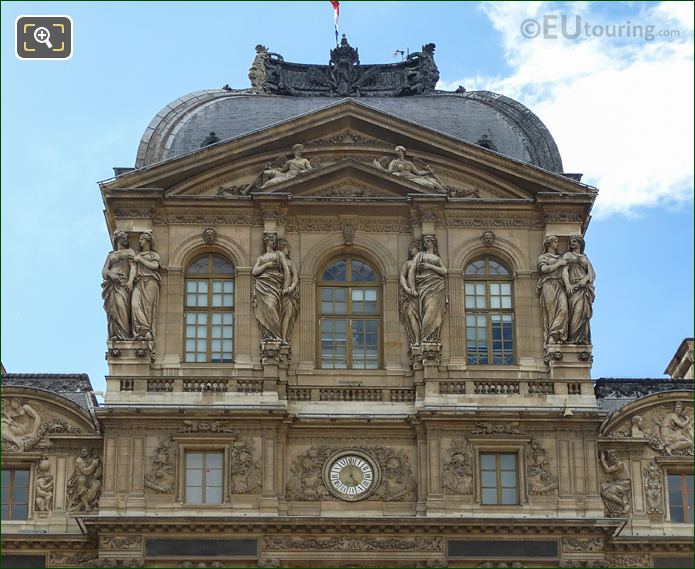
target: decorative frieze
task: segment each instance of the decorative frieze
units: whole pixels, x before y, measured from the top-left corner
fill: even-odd
[[[563,538],[562,547],[563,552],[572,553],[582,552],[581,553],[604,551],[605,541],[603,537],[593,537],[589,538]]]
[[[281,535],[283,536],[268,536],[263,538],[263,550],[268,551],[304,551],[308,550],[317,551],[443,551],[444,541],[441,537],[393,537],[362,535],[352,536],[314,536],[298,537]]]
[[[103,550],[140,550],[142,546],[142,537],[138,535],[129,535],[127,536],[100,536],[99,541],[99,547]]]

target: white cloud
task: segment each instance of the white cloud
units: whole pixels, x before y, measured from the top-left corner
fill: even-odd
[[[584,172],[584,182],[597,186],[600,192],[594,213],[601,215],[613,213],[635,214],[643,207],[680,204],[693,199],[693,4],[664,2],[634,6],[629,18],[596,13],[594,5],[585,3],[485,3],[482,8],[502,37],[505,58],[513,71],[507,76],[467,78],[442,82],[440,88],[453,89],[460,84],[469,89],[487,89],[505,94],[524,103],[541,118],[554,136],[562,155],[565,172]],[[582,24],[599,25],[653,25],[655,37],[650,41],[640,38],[601,38],[581,36],[575,39],[524,38],[520,32],[521,23],[529,17],[541,21],[543,16],[570,16],[568,31],[574,31],[575,16],[580,15]],[[660,30],[677,30],[678,35],[658,36]],[[561,25],[560,19],[551,22]]]

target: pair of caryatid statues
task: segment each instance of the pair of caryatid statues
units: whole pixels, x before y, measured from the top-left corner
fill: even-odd
[[[142,233],[139,238],[139,252],[135,253],[130,247],[128,235],[123,231],[116,231],[113,235],[113,251],[108,254],[102,272],[102,295],[108,323],[108,340],[141,340],[154,341],[161,280],[160,273],[161,262],[159,256],[155,251],[154,235],[148,231]]]
[[[405,328],[411,350],[427,345],[441,346],[441,331],[448,300],[447,287],[447,277],[448,271],[439,254],[437,241],[435,235],[424,235],[421,240],[413,240],[409,246],[409,258],[403,265],[400,273],[399,308],[401,319]]]
[[[263,342],[279,342],[283,345],[290,345],[294,325],[299,312],[300,297],[298,268],[290,257],[290,246],[287,240],[278,238],[276,233],[267,232],[263,236],[263,252],[257,259],[253,268],[254,286],[252,304]]]
[[[554,235],[547,235],[544,240],[544,253],[539,256],[538,269],[541,274],[537,287],[541,303],[545,347],[561,344],[591,344],[590,321],[593,311],[595,274],[589,259],[584,253],[585,243],[581,235],[570,236],[568,242],[568,251],[561,255],[558,250],[558,237]]]

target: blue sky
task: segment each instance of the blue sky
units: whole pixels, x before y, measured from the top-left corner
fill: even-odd
[[[104,389],[106,324],[100,297],[101,266],[110,248],[97,181],[111,177],[113,166],[132,166],[141,133],[158,110],[177,97],[199,89],[248,86],[247,72],[258,42],[294,61],[325,63],[334,40],[331,5],[327,2],[93,2],[2,2],[2,159],[2,361],[9,372],[88,372],[96,389]],[[584,180],[601,190],[587,238],[587,251],[597,271],[597,297],[593,320],[594,376],[659,377],[682,338],[693,335],[693,3],[558,3],[354,2],[341,2],[341,26],[364,62],[391,62],[394,49],[418,50],[422,44],[435,41],[442,88],[492,89],[516,98],[536,112],[554,134],[568,172],[584,172]],[[68,14],[74,21],[74,57],[64,62],[18,61],[14,55],[14,22],[17,15]],[[524,20],[547,22],[565,14],[593,27],[626,23],[648,25],[667,32],[651,40],[633,37],[523,38],[519,27]]]

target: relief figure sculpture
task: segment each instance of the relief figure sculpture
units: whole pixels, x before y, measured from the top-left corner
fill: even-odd
[[[569,237],[569,251],[562,257],[567,263],[563,269],[562,276],[567,293],[569,314],[568,327],[568,342],[572,344],[591,344],[590,321],[593,311],[592,306],[595,298],[594,287],[595,274],[588,257],[584,254],[585,244],[583,237],[579,235]]]
[[[114,250],[108,254],[102,272],[102,296],[107,317],[108,327],[108,340],[127,340],[132,337],[131,332],[130,314],[131,310],[131,293],[136,272],[134,251],[130,248],[127,234],[123,231],[115,231],[113,235],[113,242]]]
[[[439,255],[436,237],[432,235],[426,235],[422,237],[423,249],[414,256],[408,275],[408,282],[414,282],[418,296],[420,325],[420,343],[431,343],[440,344],[441,332],[447,301],[447,269]]]
[[[261,333],[261,341],[283,341],[282,324],[282,293],[285,288],[284,284],[290,280],[290,271],[284,254],[277,249],[277,235],[273,233],[265,233],[263,237],[263,252],[257,259],[252,271],[255,280],[252,304]]]
[[[299,311],[300,298],[299,283],[299,278],[297,266],[290,258],[290,243],[285,239],[279,239],[278,246],[280,252],[284,255],[288,270],[289,279],[284,283],[284,287],[282,291],[282,310],[281,323],[282,337],[288,345],[291,341],[292,333]]]
[[[91,456],[87,448],[82,448],[79,456],[74,459],[74,471],[67,484],[67,493],[69,501],[69,507],[70,511],[79,511],[88,512],[96,509],[101,489],[101,460],[96,456]]]
[[[629,513],[631,509],[631,480],[628,468],[624,462],[617,457],[615,451],[610,450],[608,451],[602,451],[600,455],[600,461],[602,468],[605,473],[610,475],[611,480],[601,484],[601,489],[600,493],[608,513],[608,517],[620,517]]]
[[[675,403],[673,411],[668,413],[662,418],[660,428],[660,433],[663,443],[665,449],[668,454],[672,454],[676,451],[690,451],[692,454],[693,444],[693,427],[690,416],[685,413],[683,403],[679,401]]]
[[[25,442],[30,439],[38,432],[41,422],[41,417],[29,404],[20,399],[14,398],[9,398],[3,401],[1,424],[2,424],[1,434],[3,442],[9,443],[10,447],[20,450],[25,450]]]
[[[419,310],[418,293],[414,282],[411,278],[415,275],[413,268],[415,257],[420,253],[421,247],[419,241],[415,240],[409,244],[409,258],[402,266],[400,274],[399,301],[399,308],[401,319],[406,330],[407,337],[410,346],[415,346],[419,345],[420,339],[420,331]]]
[[[412,161],[406,159],[406,149],[402,146],[397,146],[394,151],[397,157],[390,161],[386,169],[378,159],[372,162],[377,169],[384,170],[390,174],[439,192],[446,192],[446,189],[430,166],[428,164],[424,170],[417,169]]]
[[[147,231],[142,233],[139,239],[140,251],[134,258],[135,268],[134,288],[132,294],[132,322],[133,332],[136,340],[145,340],[150,341],[154,340],[155,328],[159,299],[161,278],[159,272],[161,263],[159,255],[154,251],[154,238],[151,232]]]
[[[43,456],[39,461],[37,467],[37,472],[34,491],[35,501],[35,511],[40,512],[46,512],[51,510],[53,505],[54,487],[54,477],[50,470],[50,463],[47,457]]]
[[[561,344],[567,342],[568,330],[568,304],[566,292],[563,283],[562,272],[567,263],[558,252],[558,238],[554,235],[547,235],[544,240],[544,253],[539,256],[537,265],[541,276],[537,285],[542,313],[544,343],[546,347],[553,344]]]
[[[643,470],[644,487],[647,506],[647,513],[654,514],[659,513],[663,513],[663,491],[662,474],[661,470],[655,461],[651,460]]]
[[[267,180],[259,187],[264,188],[289,180],[312,170],[312,166],[308,160],[302,157],[304,148],[302,144],[295,144],[292,148],[294,158],[290,159],[279,169],[269,168],[263,171],[262,176]]]

